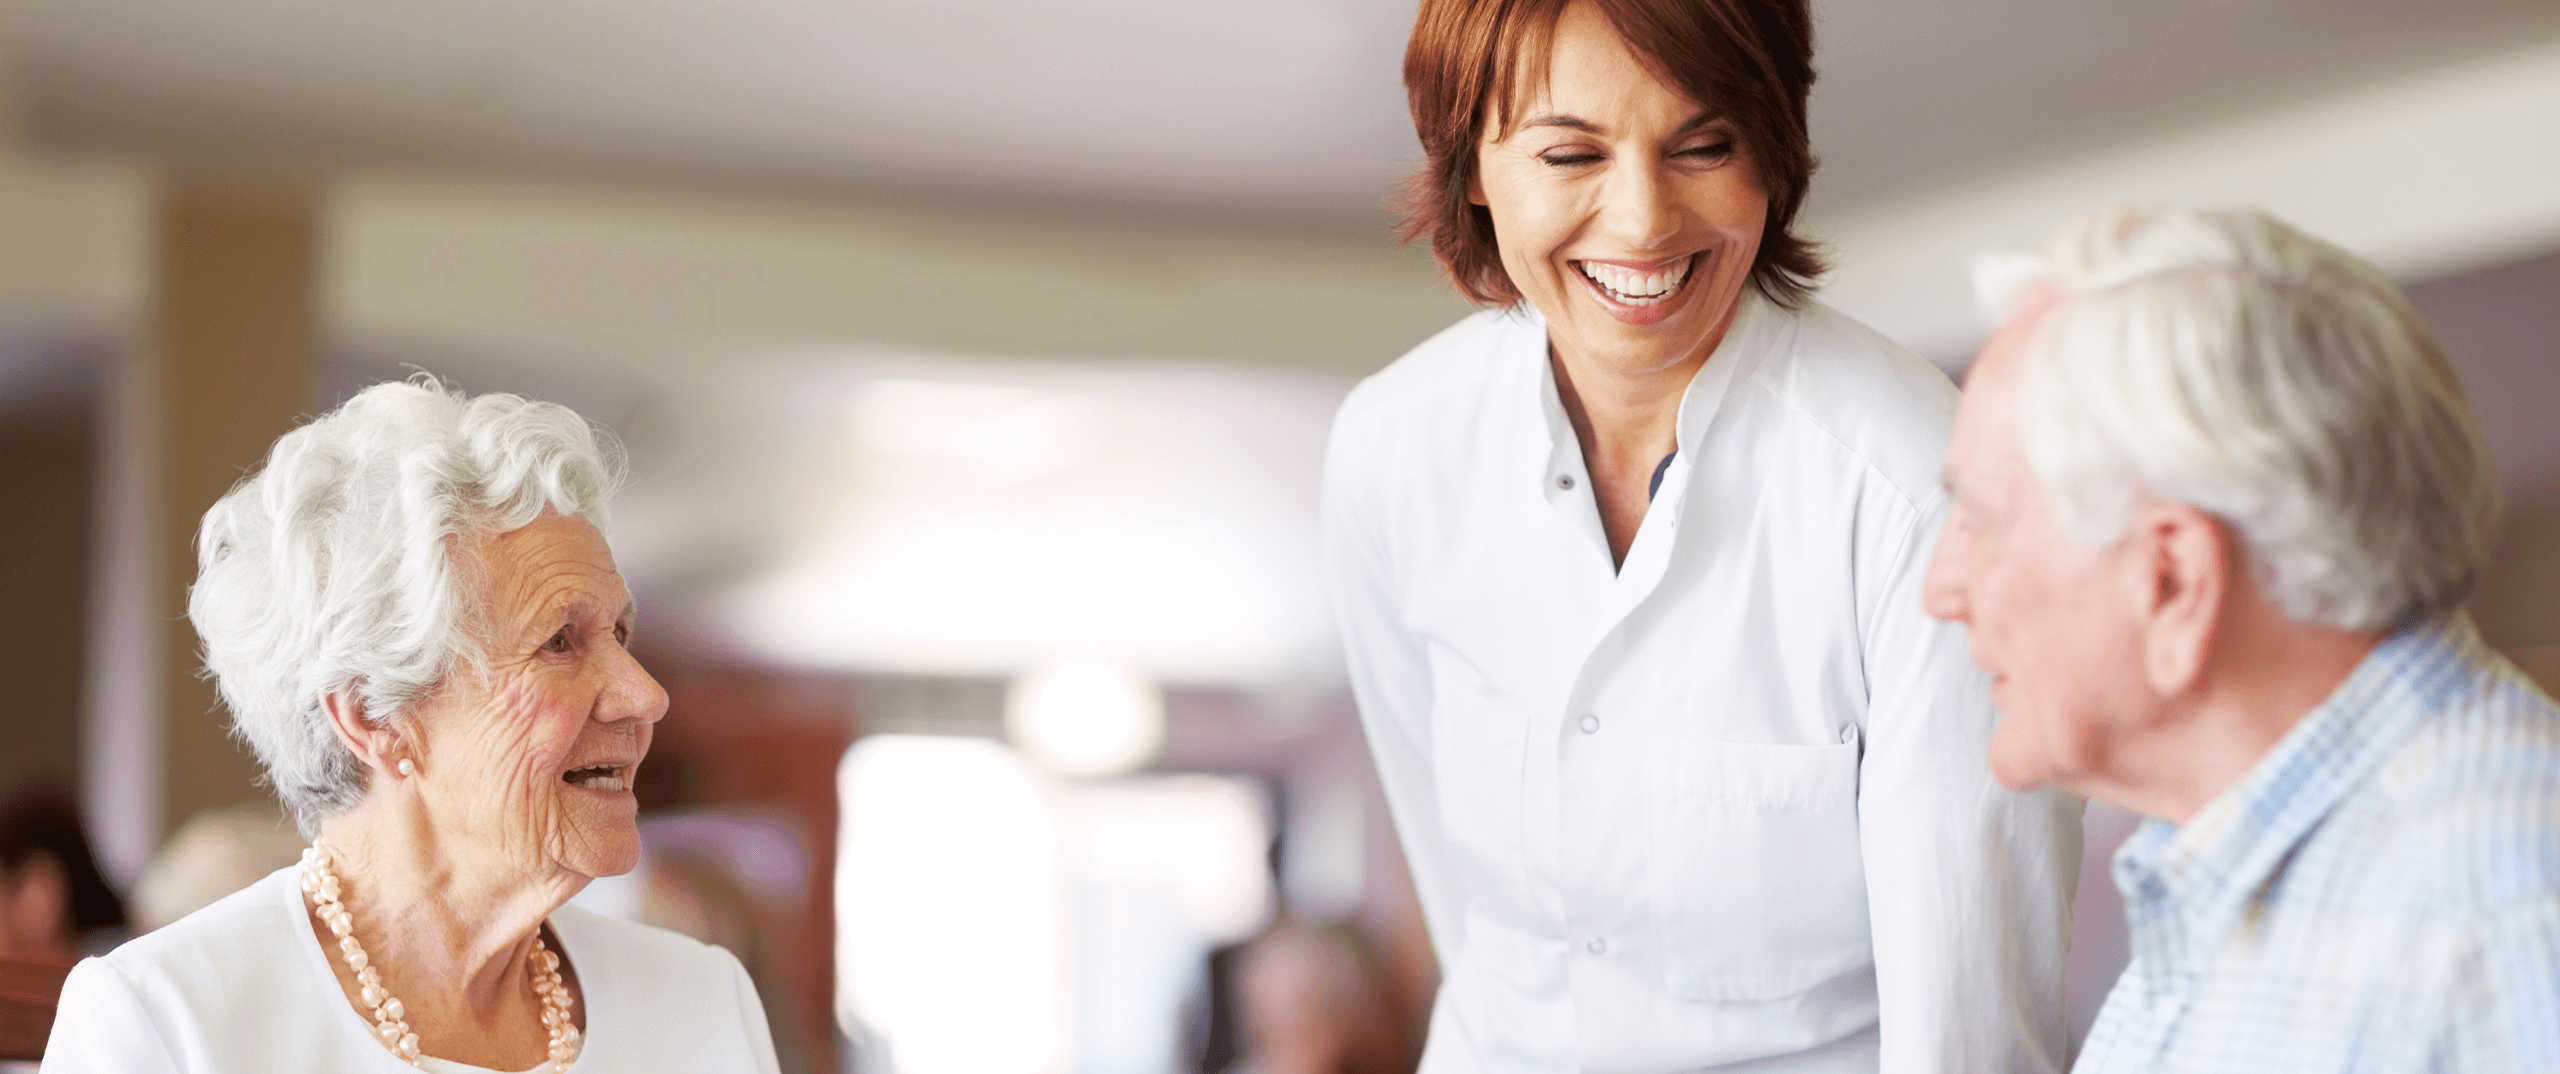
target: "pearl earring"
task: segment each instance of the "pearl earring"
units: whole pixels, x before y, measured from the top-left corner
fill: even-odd
[[[398,772],[404,777],[414,777],[416,773],[416,768],[412,760],[403,758],[398,761],[396,767]]]

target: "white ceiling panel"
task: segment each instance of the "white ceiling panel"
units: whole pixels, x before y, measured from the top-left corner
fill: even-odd
[[[1369,219],[1417,156],[1397,80],[1411,0],[947,0],[934,4],[795,0],[272,0],[16,0],[12,38],[26,131],[41,145],[340,166],[417,166],[867,189],[914,189],[1059,202]],[[2048,0],[1820,0],[1821,54],[1814,132],[1826,165],[1815,196],[1834,212],[2560,37],[2560,5],[2547,0],[2438,0],[2422,3],[2261,0],[2059,3]]]

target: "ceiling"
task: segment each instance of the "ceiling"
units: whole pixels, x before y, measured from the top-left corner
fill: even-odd
[[[943,0],[932,4],[793,0],[243,0],[197,5],[144,0],[15,0],[10,36],[23,131],[37,145],[179,157],[578,175],[857,192],[908,191],[1088,206],[1325,219],[1366,227],[1416,155],[1397,78],[1413,4],[1399,0]],[[2546,0],[2434,0],[2424,3],[2238,0],[2105,4],[2020,0],[1816,0],[1821,32],[1814,140],[1825,161],[1814,206],[1830,213],[2560,37],[2560,5]]]

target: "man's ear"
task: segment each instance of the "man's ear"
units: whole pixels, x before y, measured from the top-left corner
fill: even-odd
[[[405,747],[404,740],[397,730],[371,718],[362,699],[352,687],[322,695],[321,705],[334,733],[362,764],[378,776],[391,776]]]
[[[2136,621],[2143,641],[2144,670],[2152,690],[2163,696],[2177,695],[2196,685],[2208,664],[2232,581],[2230,573],[2237,565],[2227,528],[2210,514],[2187,504],[2161,503],[2141,507],[2129,534],[2132,544],[2127,550],[2139,563]]]

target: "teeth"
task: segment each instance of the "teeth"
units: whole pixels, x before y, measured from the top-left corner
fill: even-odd
[[[1684,258],[1666,267],[1650,272],[1639,272],[1612,265],[1583,261],[1574,262],[1585,276],[1609,292],[1612,298],[1629,305],[1642,306],[1655,304],[1667,298],[1684,280],[1695,258]]]
[[[571,771],[565,777],[567,782],[591,789],[616,792],[627,789],[627,782],[620,774],[619,768],[614,766],[598,766]]]

